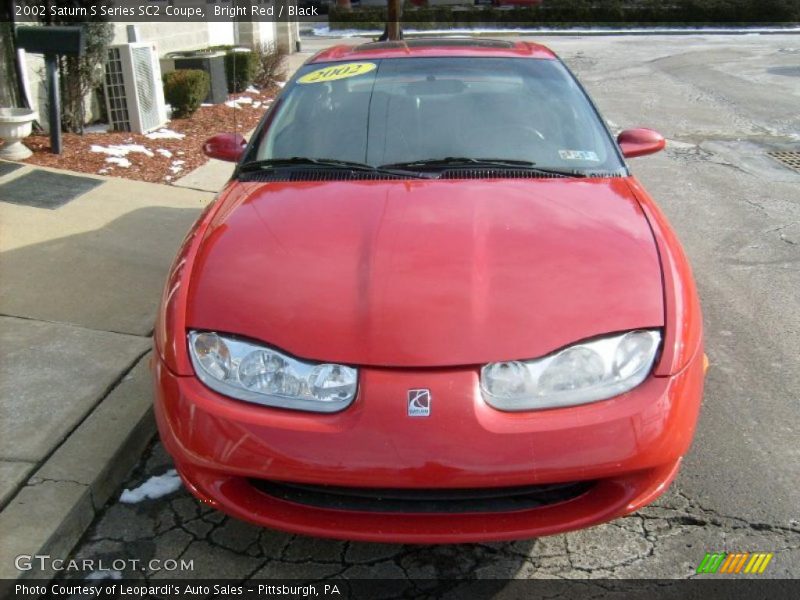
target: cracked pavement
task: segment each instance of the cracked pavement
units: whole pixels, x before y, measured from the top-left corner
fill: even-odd
[[[614,129],[646,125],[659,130],[669,139],[667,152],[630,162],[634,172],[665,210],[690,256],[703,301],[707,349],[711,362],[702,415],[693,447],[675,484],[654,504],[630,516],[580,532],[512,543],[433,546],[366,544],[314,539],[258,528],[227,517],[196,501],[183,489],[166,497],[130,505],[112,502],[87,533],[73,555],[77,558],[193,559],[194,571],[168,575],[245,579],[254,578],[382,578],[411,580],[418,589],[427,589],[425,581],[482,578],[649,579],[690,578],[706,552],[723,551],[775,552],[775,557],[762,577],[796,577],[800,571],[800,447],[798,443],[800,314],[800,176],[766,154],[775,149],[800,151],[800,75],[789,67],[800,60],[800,35],[748,36],[558,37],[543,40],[557,51],[581,79]],[[156,442],[126,485],[128,489],[172,467],[161,446]],[[164,572],[126,572],[125,576],[157,580]],[[305,40],[304,47],[310,51],[335,42],[330,40]]]
[[[194,570],[179,572],[126,570],[124,577],[156,583],[160,578],[185,577],[221,578],[245,581],[249,579],[340,578],[407,579],[424,588],[423,580],[538,578],[591,579],[621,578],[644,579],[688,578],[695,576],[695,569],[707,550],[761,549],[777,553],[765,576],[791,577],[800,549],[800,524],[781,526],[722,515],[694,502],[675,486],[654,504],[630,516],[597,527],[568,534],[518,542],[431,546],[360,543],[311,538],[260,528],[226,516],[197,501],[184,489],[167,497],[134,504],[112,503],[88,533],[73,558],[102,560],[107,565],[120,558],[137,560],[144,566],[152,560],[193,560]],[[160,443],[155,444],[125,487],[132,487],[171,468],[171,462]]]

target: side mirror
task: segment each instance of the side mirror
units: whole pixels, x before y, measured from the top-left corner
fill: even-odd
[[[220,160],[232,162],[238,162],[245,149],[247,143],[243,136],[239,134],[234,134],[226,133],[216,135],[208,139],[203,145],[203,151],[208,157]]]
[[[620,133],[617,139],[617,141],[625,158],[633,158],[647,155],[659,152],[665,148],[666,142],[663,136],[659,133],[653,130],[644,128],[626,130]]]

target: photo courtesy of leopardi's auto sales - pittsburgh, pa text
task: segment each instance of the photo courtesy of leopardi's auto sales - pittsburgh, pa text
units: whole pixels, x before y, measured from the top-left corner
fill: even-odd
[[[347,598],[346,587],[339,583],[305,583],[291,582],[283,583],[273,582],[240,584],[202,582],[150,584],[108,581],[74,582],[39,584],[16,583],[14,588],[17,598],[35,598],[39,597],[80,599],[91,598],[175,598],[227,598],[244,596],[250,598],[282,597],[287,598]]]

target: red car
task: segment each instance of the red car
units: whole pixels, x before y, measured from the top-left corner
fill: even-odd
[[[550,49],[531,43],[465,39],[423,40],[335,47],[311,58],[288,83],[248,143],[230,133],[212,137],[203,148],[209,156],[238,162],[233,178],[190,230],[168,277],[155,333],[155,408],[160,435],[187,487],[200,499],[229,514],[265,526],[309,535],[358,540],[437,544],[527,538],[587,527],[630,513],[664,493],[691,444],[701,400],[705,370],[700,307],[687,258],[663,214],[623,161],[663,149],[665,139],[651,130],[634,128],[613,139],[585,91]]]

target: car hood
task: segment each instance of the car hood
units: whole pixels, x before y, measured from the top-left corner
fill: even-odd
[[[377,181],[262,183],[234,183],[205,235],[193,267],[187,310],[187,327],[239,334],[261,341],[302,358],[359,365],[426,367],[480,364],[493,361],[537,357],[585,338],[630,329],[663,326],[664,315],[661,271],[655,243],[646,218],[623,178],[602,179]]]

